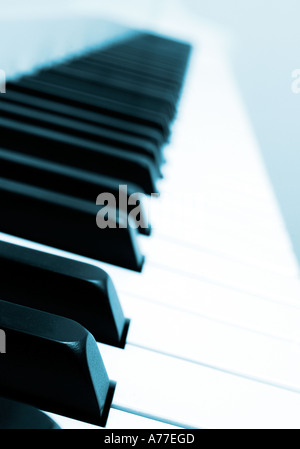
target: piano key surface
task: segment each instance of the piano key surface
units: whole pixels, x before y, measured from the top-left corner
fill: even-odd
[[[202,49],[194,52],[190,74],[187,80],[177,121],[174,126],[172,140],[167,152],[166,178],[161,184],[163,194],[158,205],[151,210],[154,227],[153,237],[148,241],[139,236],[147,258],[143,274],[137,274],[102,263],[96,264],[108,271],[115,283],[125,310],[133,317],[125,351],[99,345],[109,375],[118,381],[108,428],[137,428],[141,426],[176,426],[188,428],[299,428],[298,412],[299,408],[299,332],[298,328],[299,292],[298,268],[263,166],[237,90],[226,60],[218,50],[211,47],[210,34],[201,33]],[[201,189],[204,200],[212,195],[216,200],[207,207],[185,208],[182,199],[193,197]],[[168,190],[178,205],[176,217],[169,213]],[[59,425],[85,427],[83,423],[72,424],[66,419],[60,418]],[[50,252],[56,252],[50,248],[27,243]],[[63,254],[68,257],[86,260],[73,254]],[[201,230],[210,237],[207,241],[201,234]],[[161,217],[159,212],[165,207],[167,212]],[[228,242],[236,244],[231,252]],[[3,239],[19,241],[2,235]],[[195,237],[199,246],[192,245]],[[190,228],[194,231],[191,239]]]
[[[146,418],[127,412],[120,411],[115,409],[111,409],[105,430],[119,430],[134,429],[143,430],[147,429],[168,430],[180,430],[180,427],[158,421],[154,419]],[[64,430],[101,430],[101,428],[82,422],[50,413],[46,414]]]
[[[116,376],[119,380],[114,399],[114,406],[120,409],[137,413],[142,416],[155,418],[180,427],[189,428],[223,429],[272,428],[299,428],[299,413],[300,401],[299,394],[222,372],[199,365],[134,347],[129,347],[122,353],[115,351],[110,347],[100,347],[103,357],[107,365],[110,376]]]

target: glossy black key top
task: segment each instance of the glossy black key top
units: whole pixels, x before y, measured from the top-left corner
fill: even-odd
[[[97,56],[101,59],[103,55],[106,57],[112,57],[120,60],[124,60],[125,65],[131,66],[135,68],[141,67],[147,69],[152,74],[162,78],[169,76],[171,80],[179,79],[184,69],[184,60],[176,55],[171,56],[169,51],[159,55],[160,45],[156,50],[152,48],[145,48],[144,45],[140,48],[131,46],[133,45],[127,46],[123,44],[118,47],[115,47],[105,51],[99,52]]]
[[[53,69],[40,72],[36,79],[43,81],[56,83],[60,85],[74,86],[82,91],[96,95],[101,99],[103,98],[117,101],[151,111],[166,114],[171,121],[174,114],[174,102],[172,98],[166,98],[166,94],[159,96],[149,92],[145,92],[145,89],[129,86],[128,83],[119,84],[115,83],[111,83],[107,80],[101,83],[101,77],[86,71],[80,71],[74,68],[63,66],[59,66]]]
[[[161,92],[165,95],[168,94],[176,97],[176,92],[181,83],[168,79],[167,77],[164,79],[148,72],[144,65],[134,70],[131,64],[126,65],[118,63],[111,58],[96,58],[91,55],[79,59],[81,60],[76,61],[76,68],[96,73],[100,72],[102,76],[106,75],[107,77],[116,81],[125,80],[130,80],[131,83],[142,87],[146,86],[151,90],[157,93]]]
[[[97,224],[97,218],[102,209],[95,204],[69,196],[58,194],[53,192],[0,178],[0,205],[1,211],[0,232],[13,235],[97,260],[120,266],[129,269],[140,272],[143,266],[144,258],[137,245],[137,231],[127,224],[127,216],[120,212],[116,218],[113,210],[108,212],[108,227],[105,222],[102,230]]]
[[[118,52],[117,51],[113,52],[101,52],[95,55],[94,54],[86,56],[95,63],[105,63],[112,64],[119,67],[124,67],[125,70],[145,76],[148,74],[153,78],[153,82],[165,82],[170,79],[170,87],[175,83],[177,87],[180,83],[180,78],[174,69],[173,70],[165,63],[163,68],[160,63],[158,67],[156,63],[152,58],[148,60],[143,51],[135,56],[131,50],[126,56],[126,51]]]
[[[95,203],[98,196],[102,193],[109,193],[115,197],[117,208],[122,210],[129,216],[138,204],[130,205],[132,196],[140,198],[139,205],[140,217],[132,217],[135,221],[135,225],[140,233],[146,235],[150,235],[151,228],[144,205],[143,200],[144,193],[139,186],[132,184],[126,184],[126,189],[122,181],[115,178],[102,176],[86,171],[59,164],[53,163],[36,158],[17,153],[11,150],[4,150],[0,148],[0,178],[4,178],[10,180],[23,183],[37,187],[47,189],[61,194],[70,195],[79,199],[83,199]],[[125,192],[126,197],[123,202],[123,192]],[[139,218],[139,222],[134,218]]]
[[[116,63],[114,68],[110,62],[105,64],[90,58],[85,58],[83,62],[81,59],[67,63],[62,67],[75,69],[87,73],[97,75],[97,79],[100,80],[102,84],[109,83],[114,84],[132,89],[136,88],[137,92],[142,91],[148,92],[150,95],[158,97],[160,94],[163,98],[165,97],[173,103],[175,98],[173,87],[173,83],[168,84],[167,80],[163,81],[153,77],[149,74],[140,74],[134,71],[129,71],[124,65],[122,68]]]
[[[76,71],[76,70],[59,65],[52,69],[45,69],[40,71],[34,75],[34,81],[45,83],[55,86],[76,90],[84,94],[89,94],[95,96],[98,100],[99,104],[118,104],[123,109],[124,107],[132,110],[138,111],[142,118],[144,114],[152,116],[156,122],[155,115],[164,117],[168,120],[172,119],[173,109],[173,103],[166,99],[144,93],[137,89],[135,90],[122,87],[111,86],[107,83],[103,84],[90,74]]]
[[[9,399],[0,398],[0,430],[56,430],[60,429],[57,423],[44,413],[33,407],[15,401],[7,400]]]
[[[79,323],[89,331],[98,342],[124,348],[130,320],[125,319],[120,302],[112,281],[106,272],[93,265],[39,251],[16,244],[0,241],[0,299],[69,318]]]
[[[6,95],[1,97],[1,101],[25,106],[29,106],[36,109],[38,111],[43,111],[55,113],[58,116],[79,119],[82,123],[86,123],[103,127],[107,129],[120,131],[136,137],[145,139],[153,144],[157,147],[160,147],[164,142],[160,133],[154,129],[125,119],[119,119],[102,113],[88,111],[82,108],[68,105],[61,102],[56,102],[48,99],[35,96],[31,93],[22,93],[14,90],[14,84],[11,84],[9,90]]]
[[[38,157],[45,160],[56,162],[86,170],[103,175],[116,177],[122,180],[140,185],[146,194],[157,193],[156,182],[160,176],[154,163],[147,157],[87,141],[70,135],[23,123],[10,119],[0,117],[0,124],[1,146],[22,153]]]
[[[127,151],[145,156],[152,160],[158,171],[161,161],[161,154],[159,148],[146,140],[128,135],[124,133],[116,131],[108,130],[104,127],[87,124],[77,120],[61,117],[56,114],[37,111],[31,107],[26,107],[9,103],[1,100],[0,105],[0,116],[20,122],[43,127],[47,129],[64,133],[90,141],[96,144],[103,144],[119,150]]]
[[[191,47],[190,43],[185,42],[177,40],[169,37],[151,33],[142,33],[137,36],[127,41],[123,41],[119,44],[122,50],[127,47],[131,50],[134,49],[151,52],[152,53],[159,58],[162,58],[172,60],[185,62],[190,53]]]
[[[19,92],[31,93],[35,96],[61,102],[68,105],[85,109],[92,112],[103,113],[113,117],[124,119],[147,126],[159,131],[165,139],[169,136],[169,121],[164,115],[148,111],[135,107],[129,105],[107,100],[99,100],[96,95],[88,94],[81,92],[76,89],[58,86],[60,85],[38,81],[33,77],[31,78],[24,78],[16,83],[7,83],[7,91],[9,91],[11,84],[13,89]]]
[[[42,410],[104,427],[106,423],[115,385],[110,382],[97,345],[93,337],[84,327],[73,321],[65,318],[0,300],[0,328],[5,331],[7,340],[7,353],[0,357],[0,395],[5,398],[27,404]]]

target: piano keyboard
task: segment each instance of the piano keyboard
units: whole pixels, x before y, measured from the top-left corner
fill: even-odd
[[[202,34],[201,49],[195,42],[190,56],[190,46],[177,40],[149,33],[135,33],[130,38],[105,48],[90,50],[84,54],[9,82],[6,94],[0,97],[1,148],[0,153],[1,226],[0,261],[2,276],[0,290],[0,327],[7,333],[7,352],[0,360],[1,427],[91,428],[128,429],[299,428],[300,319],[298,267],[270,186],[227,59],[206,33]],[[100,229],[96,226],[97,196],[102,192],[117,194],[119,185],[128,185],[128,193],[141,192],[145,207],[150,214],[151,229]],[[115,224],[127,223],[128,217],[119,209]],[[150,201],[149,194],[158,192],[160,197]]]

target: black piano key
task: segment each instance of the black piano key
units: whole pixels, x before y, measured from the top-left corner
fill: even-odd
[[[77,120],[57,116],[57,114],[52,114],[48,112],[37,111],[33,108],[13,104],[0,101],[0,116],[21,122],[68,134],[74,136],[91,141],[97,144],[104,144],[117,149],[131,152],[143,155],[150,158],[156,165],[158,170],[161,163],[161,154],[159,148],[146,140],[128,135],[117,131],[111,131],[101,127],[87,124]]]
[[[168,36],[164,36],[152,33],[141,33],[133,39],[125,40],[119,43],[120,46],[130,46],[131,48],[146,49],[153,52],[159,56],[163,52],[173,58],[176,59],[186,60],[189,56],[191,49],[191,44],[187,42],[180,41]]]
[[[174,100],[176,91],[175,90],[176,83],[167,78],[163,79],[160,78],[153,73],[146,71],[144,65],[140,68],[144,68],[143,73],[139,73],[139,70],[134,70],[130,63],[121,64],[108,59],[104,62],[101,58],[97,58],[91,55],[64,64],[64,67],[68,67],[77,69],[96,74],[100,77],[101,82],[107,82],[107,80],[115,82],[124,82],[125,85],[130,87],[137,86],[137,88],[145,91],[157,96],[161,94],[164,97]]]
[[[83,61],[89,61],[97,66],[106,65],[119,68],[119,70],[123,70],[133,75],[137,74],[143,77],[150,77],[154,84],[157,83],[164,86],[167,81],[169,84],[169,88],[174,87],[172,88],[180,86],[181,75],[175,73],[174,70],[169,70],[169,68],[154,67],[153,61],[149,62],[141,54],[133,58],[131,53],[129,56],[123,53],[102,52],[98,54],[90,54],[83,58]]]
[[[113,195],[116,199],[117,208],[120,209],[128,215],[139,205],[140,212],[139,221],[135,221],[135,225],[140,233],[149,236],[151,233],[151,226],[145,209],[143,203],[143,197],[145,194],[140,186],[127,183],[125,188],[121,180],[115,178],[102,176],[86,171],[28,156],[9,150],[4,150],[0,148],[0,177],[60,193],[72,196],[78,199],[83,199],[95,203],[98,196],[102,193],[108,193]],[[133,205],[128,204],[132,195],[137,195],[141,198],[139,204]],[[124,203],[120,204],[120,192],[126,196]]]
[[[138,57],[142,60],[145,59],[148,64],[152,64],[153,68],[165,68],[170,71],[174,68],[174,72],[178,72],[182,68],[181,64],[184,59],[185,52],[180,53],[179,47],[175,48],[177,46],[174,41],[171,46],[164,40],[157,40],[150,42],[148,37],[135,37],[131,39],[125,39],[121,41],[116,45],[109,46],[105,49],[100,51],[107,54],[123,54],[127,57],[133,60]]]
[[[91,334],[83,327],[74,321],[55,315],[3,301],[0,301],[0,328],[4,330],[7,340],[7,353],[0,358],[0,395],[5,398],[30,405],[44,411],[61,415],[100,426],[105,426],[111,403],[114,386],[109,379],[96,343]]]
[[[9,400],[4,398],[0,398],[0,430],[59,430],[60,428],[58,424],[43,412],[35,408],[19,402]]]
[[[77,88],[63,87],[56,84],[38,81],[33,77],[29,78],[24,78],[16,83],[11,83],[14,85],[13,89],[22,92],[29,92],[35,96],[46,98],[77,107],[81,107],[90,111],[98,113],[99,112],[115,117],[128,120],[151,127],[156,130],[162,133],[163,138],[167,139],[169,135],[169,121],[165,115],[153,111],[149,111],[144,109],[121,103],[116,101],[100,99],[94,94],[80,92]],[[6,83],[8,92],[10,88],[10,83]]]
[[[192,48],[189,44],[182,43],[171,41],[167,44],[165,40],[159,39],[149,39],[149,35],[144,39],[133,39],[127,42],[126,41],[103,52],[106,55],[113,55],[118,57],[127,58],[138,64],[145,59],[149,66],[149,70],[160,70],[162,74],[169,72],[170,76],[182,83],[186,71]],[[149,41],[147,46],[147,40]]]
[[[95,79],[103,85],[107,84],[118,87],[123,87],[142,95],[144,94],[154,98],[161,98],[168,102],[174,102],[173,84],[170,78],[161,79],[153,72],[149,71],[145,72],[145,63],[139,67],[144,68],[143,74],[133,68],[130,60],[119,61],[116,63],[106,58],[105,63],[99,53],[86,55],[84,57],[72,60],[54,67],[55,70],[74,70],[96,75]]]
[[[80,58],[8,85],[14,95],[0,109],[0,130],[5,151],[0,149],[0,202],[3,218],[0,223],[0,231],[5,232],[96,259],[140,271],[144,260],[137,247],[134,232],[130,227],[101,230],[96,227],[95,189],[101,187],[115,196],[120,182],[128,184],[129,190],[139,185],[146,194],[156,193],[155,181],[159,176],[159,165],[162,161],[160,147],[168,139],[170,122],[174,117],[187,62],[189,49],[185,44],[154,35],[140,34],[135,38],[103,51],[92,52],[85,62]],[[50,256],[28,249],[22,253],[8,244],[2,251],[0,242],[0,264],[4,281],[0,287],[0,292],[11,304],[0,300],[0,327],[6,331],[8,343],[7,353],[0,361],[0,395],[52,412],[105,427],[115,385],[110,383],[92,334],[102,342],[124,348],[129,322],[124,317],[115,291],[108,276],[94,266]],[[128,224],[127,218],[120,210],[113,224]],[[117,74],[106,79],[113,67],[119,67]],[[16,272],[20,283],[12,286]],[[81,296],[88,310],[82,310]],[[99,144],[98,153],[92,144]],[[106,63],[108,69],[99,72]],[[72,301],[72,307],[68,307],[67,300]],[[9,376],[18,369],[17,376]],[[9,349],[15,349],[12,357]],[[95,299],[101,295],[102,301]]]
[[[78,76],[71,76],[71,74],[60,73],[57,71],[44,70],[35,75],[34,80],[38,82],[46,83],[55,86],[63,87],[86,94],[93,95],[101,105],[105,103],[111,103],[120,105],[121,108],[134,108],[142,112],[161,115],[165,120],[167,122],[171,120],[173,112],[169,104],[163,104],[160,99],[151,98],[124,89],[98,84],[95,81],[92,76],[86,75],[82,78]]]
[[[96,57],[90,56],[78,62],[69,63],[70,67],[77,66],[83,70],[95,75],[99,73],[104,77],[105,76],[109,79],[111,84],[126,83],[131,89],[145,87],[156,96],[165,97],[167,94],[167,100],[171,105],[169,119],[173,120],[176,107],[181,91],[183,74],[174,78],[174,72],[164,74],[153,71],[145,64],[142,65],[130,63],[127,68],[127,63],[126,58],[120,58],[104,57],[101,54],[101,57]]]
[[[121,178],[126,182],[134,183],[138,185],[148,194],[157,193],[156,180],[161,176],[157,169],[155,164],[147,157],[129,152],[112,148],[103,144],[97,144],[63,133],[0,117],[1,146],[28,155],[36,156],[42,159],[60,163],[84,169],[99,174]]]
[[[87,70],[79,70],[74,63],[68,66],[64,65],[60,65],[50,70],[41,71],[37,77],[39,79],[48,81],[53,80],[61,85],[67,79],[69,83],[74,82],[77,87],[82,88],[87,92],[95,94],[99,97],[112,99],[154,111],[165,113],[171,120],[174,115],[175,106],[174,98],[165,92],[156,92],[148,87],[135,85],[129,80],[125,80],[117,82],[115,80],[101,76],[101,72],[97,73],[93,73]]]
[[[158,70],[162,68],[177,73],[181,71],[188,60],[191,48],[190,44],[177,41],[177,40],[153,37],[140,34],[113,44],[99,50],[93,50],[88,53],[92,54],[117,55],[115,56],[123,55],[127,58],[129,62],[134,61],[138,58],[138,62],[144,62],[152,68]]]
[[[168,77],[162,78],[147,70],[144,65],[139,67],[138,65],[135,71],[131,64],[125,65],[121,63],[124,61],[116,61],[112,58],[97,58],[92,56],[86,56],[73,63],[75,67],[84,70],[94,73],[101,73],[101,76],[117,81],[122,80],[130,81],[131,84],[143,87],[147,86],[151,90],[157,93],[169,93],[176,101],[177,94],[180,84],[181,83],[173,81]]]
[[[125,347],[127,334],[129,326],[129,320],[125,318],[114,284],[106,272],[93,265],[42,252],[16,244],[0,241],[0,298],[6,301],[68,318],[79,323],[89,331],[98,342],[121,348]]]
[[[161,147],[163,143],[162,137],[160,133],[150,127],[147,127],[127,120],[115,118],[104,114],[91,112],[79,107],[70,106],[66,105],[61,102],[56,102],[49,99],[44,99],[30,94],[22,93],[13,90],[14,85],[12,84],[5,96],[1,97],[1,102],[7,102],[19,105],[29,106],[39,111],[44,111],[54,113],[59,116],[78,119],[82,122],[106,128],[107,129],[121,132],[144,139],[152,143],[157,147]]]
[[[169,51],[159,55],[160,46],[158,46],[157,51],[153,51],[153,49],[147,49],[143,47],[140,48],[126,45],[125,43],[120,45],[98,53],[100,58],[105,57],[110,57],[119,58],[124,61],[126,60],[136,68],[141,67],[145,64],[145,68],[149,68],[150,73],[157,74],[157,76],[164,78],[169,75],[171,79],[181,80],[180,79],[185,70],[186,58],[179,58],[178,56],[172,57]]]
[[[136,236],[137,231],[127,224],[127,216],[120,211],[116,215],[112,209],[109,218],[109,226],[101,230],[97,225],[97,216],[100,212],[100,207],[93,203],[68,196],[55,193],[51,191],[34,187],[0,178],[0,203],[1,211],[0,232],[13,235],[100,261],[116,265],[132,270],[140,272],[143,266],[144,258],[139,249]]]

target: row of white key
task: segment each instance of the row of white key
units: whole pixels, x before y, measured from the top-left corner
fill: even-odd
[[[112,379],[119,379],[114,399],[114,408],[121,409],[117,414],[113,409],[108,421],[107,429],[118,429],[122,428],[133,429],[139,428],[166,429],[178,428],[235,429],[254,429],[266,428],[270,429],[299,428],[300,396],[295,393],[240,377],[225,373],[218,370],[130,346],[124,351],[101,345],[100,350],[108,369],[109,374]],[[92,426],[52,415],[63,428],[92,428]]]

